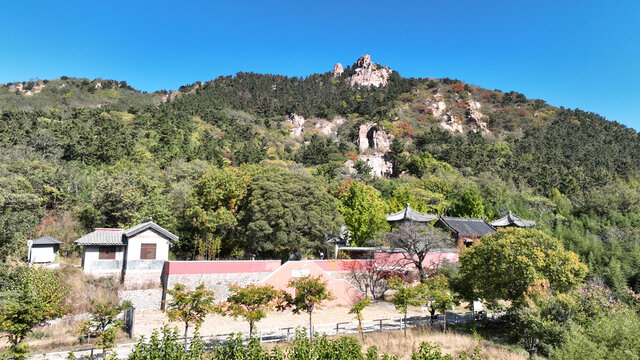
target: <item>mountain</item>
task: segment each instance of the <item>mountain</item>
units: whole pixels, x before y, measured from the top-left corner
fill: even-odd
[[[150,216],[184,240],[173,249],[178,257],[193,258],[216,249],[225,257],[239,256],[247,250],[248,234],[261,234],[267,242],[275,224],[255,223],[260,202],[251,198],[258,187],[264,192],[266,179],[297,179],[288,186],[286,181],[277,184],[278,193],[292,203],[303,198],[295,184],[312,183],[322,187],[323,210],[339,219],[341,192],[350,182],[361,181],[372,187],[390,212],[410,201],[430,211],[457,216],[483,216],[494,220],[510,210],[540,223],[541,229],[559,238],[589,264],[593,278],[603,279],[612,286],[640,287],[640,142],[636,131],[592,113],[550,106],[540,99],[528,99],[521,93],[487,89],[454,79],[406,78],[365,55],[347,67],[337,64],[325,72],[304,77],[243,73],[186,85],[177,90],[142,93],[119,81],[64,78],[5,84],[0,87],[0,259],[19,252],[19,246],[27,235],[45,233],[68,240],[92,227],[127,226]],[[299,239],[296,249],[307,252],[319,246],[322,229],[316,229]],[[203,193],[221,197],[205,206],[197,201]],[[222,190],[209,192],[207,184],[214,184]],[[284,172],[289,175],[265,175],[261,172]]]

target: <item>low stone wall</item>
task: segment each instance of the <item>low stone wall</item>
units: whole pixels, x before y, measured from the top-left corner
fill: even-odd
[[[155,289],[135,290],[124,290],[119,292],[118,296],[120,301],[131,301],[136,310],[136,311],[140,311],[159,310],[161,306],[163,291],[160,287]]]
[[[207,289],[214,291],[217,303],[223,301],[229,296],[229,286],[235,284],[242,286],[259,282],[272,273],[266,272],[264,273],[227,273],[205,274],[194,274],[172,275],[167,278],[165,289],[172,289],[177,284],[184,284],[188,289],[193,289],[203,283]]]
[[[267,260],[265,261],[169,261],[165,263],[162,275],[163,294],[162,299],[167,300],[168,298],[167,289],[173,289],[176,284],[183,284],[189,289],[193,289],[201,284],[205,284],[206,288],[213,291],[217,302],[223,302],[229,295],[229,286],[235,284],[242,286],[262,281],[274,271],[280,267],[281,262],[278,260]]]

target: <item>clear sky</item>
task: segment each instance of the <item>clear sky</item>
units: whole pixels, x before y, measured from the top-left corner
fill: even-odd
[[[331,70],[335,63],[351,64],[361,55],[369,53],[374,61],[390,67],[406,77],[450,77],[488,88],[522,92],[530,98],[542,98],[550,104],[592,111],[636,129],[640,127],[640,1],[563,1],[559,0],[461,1],[448,0],[430,1],[235,1],[34,1],[0,0],[0,83],[67,76],[123,80],[140,90],[176,89],[182,85],[244,71],[301,76]]]

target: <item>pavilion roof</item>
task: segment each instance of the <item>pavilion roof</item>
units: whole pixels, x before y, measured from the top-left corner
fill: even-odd
[[[435,215],[424,213],[419,212],[411,208],[407,202],[406,208],[398,212],[390,214],[386,216],[386,221],[390,222],[411,221],[421,223],[426,223],[437,220],[439,218]]]

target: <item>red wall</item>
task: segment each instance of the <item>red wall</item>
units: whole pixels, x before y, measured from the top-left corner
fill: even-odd
[[[293,274],[304,275],[309,275],[315,277],[320,277],[327,285],[327,287],[335,297],[334,301],[326,302],[322,305],[328,306],[339,305],[350,305],[359,300],[364,298],[364,294],[348,282],[346,280],[334,278],[313,261],[288,261],[275,272],[262,281],[262,283],[274,286],[276,288],[285,290],[289,292],[293,295],[293,289],[288,286],[289,281],[294,278]]]
[[[168,275],[199,274],[230,273],[263,273],[272,272],[279,268],[281,264],[281,260],[249,261],[245,261],[240,260],[236,261],[166,261],[164,267],[164,273]]]

